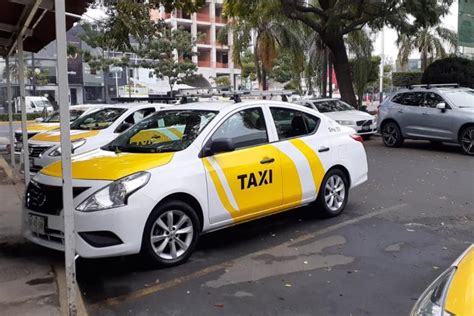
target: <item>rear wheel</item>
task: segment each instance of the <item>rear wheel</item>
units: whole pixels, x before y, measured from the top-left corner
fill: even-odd
[[[333,169],[328,172],[323,179],[317,199],[315,204],[321,212],[324,217],[334,217],[340,215],[343,211],[347,203],[349,192],[348,180],[344,172],[338,169]]]
[[[150,216],[146,224],[143,237],[142,248],[142,254],[149,262],[163,266],[173,266],[183,263],[189,258],[195,247],[200,230],[199,220],[193,208],[184,202],[178,201],[169,201],[155,209]]]
[[[390,147],[400,147],[403,143],[403,137],[400,130],[399,126],[394,122],[388,122],[383,125],[382,131],[382,135],[383,141],[385,146]]]
[[[460,139],[461,145],[463,152],[467,155],[473,156],[474,154],[474,126],[471,126],[464,128],[460,135]]]

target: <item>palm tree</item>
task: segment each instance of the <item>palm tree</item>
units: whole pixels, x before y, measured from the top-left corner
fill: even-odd
[[[434,27],[426,27],[421,29],[416,33],[412,35],[404,34],[400,34],[397,40],[397,44],[399,49],[398,59],[403,69],[408,62],[408,58],[413,51],[418,50],[421,56],[421,67],[423,71],[436,59],[444,58],[448,56],[448,52],[453,53],[456,51],[457,45],[457,36],[456,32],[440,26]],[[445,45],[449,46],[447,51],[445,47]]]
[[[278,54],[278,51],[282,48],[288,49],[291,54],[293,61],[296,65],[302,65],[304,62],[304,54],[302,44],[301,46],[302,27],[300,23],[288,19],[281,15],[279,4],[271,0],[258,0],[257,9],[250,11],[238,1],[226,0],[224,4],[224,11],[227,16],[233,18],[228,25],[233,35],[234,40],[233,45],[233,62],[241,66],[241,54],[247,50],[249,46],[253,46],[257,79],[261,90],[268,90],[268,75],[273,66],[273,63]]]

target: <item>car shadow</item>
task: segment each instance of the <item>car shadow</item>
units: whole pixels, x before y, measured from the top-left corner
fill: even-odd
[[[403,143],[402,148],[429,151],[443,153],[456,153],[461,155],[465,155],[464,154],[460,145],[459,144],[443,143],[433,143],[429,141],[409,140],[405,140],[404,145]]]

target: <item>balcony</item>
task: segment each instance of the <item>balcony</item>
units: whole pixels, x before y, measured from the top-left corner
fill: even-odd
[[[216,62],[215,65],[216,63],[216,68],[229,68],[229,64],[228,63],[220,62]]]
[[[211,62],[207,60],[198,60],[198,67],[211,67]]]

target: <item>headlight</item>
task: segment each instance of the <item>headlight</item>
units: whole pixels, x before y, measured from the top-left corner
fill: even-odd
[[[147,184],[151,175],[147,172],[139,172],[117,180],[98,191],[89,197],[78,206],[75,210],[86,212],[90,212],[114,208],[126,205],[129,196]]]
[[[451,280],[456,270],[456,267],[451,267],[441,274],[423,293],[417,301],[410,314],[410,316],[448,316],[452,314],[444,310],[444,305],[447,294]]]
[[[355,122],[354,121],[344,120],[337,120],[335,121],[341,125],[355,125]]]
[[[73,155],[75,151],[86,143],[86,139],[81,139],[71,142],[71,148]],[[61,155],[61,148],[59,145],[55,150],[50,153],[49,156],[54,157],[62,156]]]

